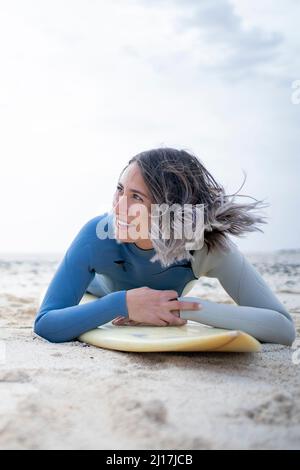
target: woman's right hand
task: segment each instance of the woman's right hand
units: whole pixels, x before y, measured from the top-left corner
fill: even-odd
[[[186,324],[186,320],[180,318],[180,310],[198,310],[202,308],[202,304],[196,302],[178,301],[178,293],[174,290],[158,290],[147,287],[140,287],[142,288],[131,289],[126,292],[126,299],[129,319],[137,322],[160,326],[176,325],[178,326]]]

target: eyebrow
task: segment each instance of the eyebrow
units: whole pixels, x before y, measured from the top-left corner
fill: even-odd
[[[140,194],[145,197],[149,199],[149,197],[145,194],[142,192],[138,190],[132,189],[133,188],[129,189],[129,191]],[[121,184],[123,183],[118,182],[118,185],[122,186],[123,188],[125,187]]]

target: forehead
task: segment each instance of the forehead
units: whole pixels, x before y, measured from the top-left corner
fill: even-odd
[[[127,167],[121,175],[118,181],[122,183],[122,184],[131,185],[130,187],[137,189],[144,190],[147,194],[147,188],[139,168],[138,164],[134,162]]]

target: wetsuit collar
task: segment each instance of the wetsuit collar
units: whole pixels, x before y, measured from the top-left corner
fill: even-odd
[[[126,245],[130,251],[138,255],[139,256],[150,259],[155,254],[155,250],[154,248],[150,249],[142,249],[138,247],[135,243],[126,243]]]

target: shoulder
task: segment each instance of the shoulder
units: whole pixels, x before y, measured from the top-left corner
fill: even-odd
[[[80,246],[82,247],[86,245],[93,246],[99,245],[99,243],[109,240],[109,244],[115,242],[114,235],[113,225],[113,221],[111,213],[105,212],[90,219],[85,222],[79,229],[72,242],[72,246]]]
[[[200,250],[196,250],[193,255],[194,259],[192,262],[192,266],[194,273],[197,277],[206,276],[208,273],[218,269],[225,261],[241,256],[240,252],[237,245],[229,238],[227,240],[227,250],[215,249],[208,251],[206,244]]]
[[[102,227],[105,231],[105,225],[110,224],[111,218],[110,213],[106,212],[92,218],[88,220],[82,225],[76,236],[82,240],[90,241],[95,240],[100,237],[101,239],[101,231]]]
[[[119,248],[114,237],[113,218],[111,213],[105,212],[86,221],[81,227],[72,241],[68,251],[68,257],[79,258],[83,260],[89,258],[91,265],[101,265],[113,256]]]

